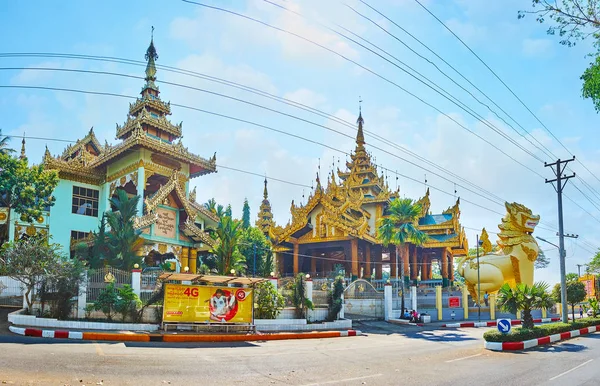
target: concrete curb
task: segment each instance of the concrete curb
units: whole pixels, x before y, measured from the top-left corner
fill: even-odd
[[[488,321],[484,322],[471,322],[451,323],[443,324],[442,327],[451,328],[479,327],[495,327],[498,323],[495,321]],[[546,323],[560,321],[560,318],[543,318],[541,319],[534,319],[533,322],[536,323]],[[511,325],[518,325],[522,324],[522,320],[511,320]]]
[[[118,341],[161,342],[219,342],[252,341],[282,340],[297,339],[313,339],[358,336],[362,335],[361,331],[357,330],[333,331],[320,331],[304,333],[291,333],[271,334],[249,335],[233,334],[227,335],[206,335],[172,334],[166,335],[156,334],[116,333],[92,332],[83,332],[52,330],[44,330],[9,326],[9,330],[14,333],[19,335],[35,337],[69,339],[85,340]]]
[[[514,342],[485,342],[484,347],[489,350],[496,351],[513,351],[522,350],[537,346],[556,342],[598,331],[600,328],[599,326],[590,326],[592,327],[583,328],[539,338],[524,341]]]

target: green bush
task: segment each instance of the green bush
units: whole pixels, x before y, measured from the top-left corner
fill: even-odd
[[[327,297],[328,305],[328,314],[327,321],[334,321],[337,319],[338,315],[341,310],[343,305],[342,296],[344,290],[343,283],[343,276],[337,276],[334,281],[332,290],[328,291]]]
[[[539,338],[560,333],[587,327],[592,326],[600,325],[600,318],[586,318],[570,323],[562,323],[562,322],[546,324],[535,327],[531,329],[520,328],[516,328],[507,334],[503,334],[496,330],[491,330],[484,333],[484,339],[489,342],[513,342],[524,341],[532,339]]]
[[[281,310],[284,306],[284,299],[282,295],[278,293],[273,284],[266,280],[265,282],[259,283],[255,291],[255,318],[260,319],[276,319]]]
[[[115,287],[114,282],[109,282],[105,288],[101,290],[96,301],[94,305],[95,310],[103,312],[109,321],[112,321],[112,318],[115,311],[115,307],[118,300],[118,292]]]
[[[118,289],[118,297],[116,303],[114,307],[117,312],[121,314],[123,323],[129,314],[131,317],[132,321],[136,321],[137,315],[137,308],[141,306],[141,302],[139,298],[130,285],[125,284],[122,288]]]

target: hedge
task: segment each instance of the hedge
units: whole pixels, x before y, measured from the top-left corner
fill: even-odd
[[[516,328],[512,329],[510,333],[504,334],[496,330],[491,330],[484,333],[484,339],[489,342],[513,342],[524,341],[570,331],[591,326],[600,325],[600,318],[585,318],[569,323],[564,323],[560,322],[547,324],[536,326],[532,329]]]

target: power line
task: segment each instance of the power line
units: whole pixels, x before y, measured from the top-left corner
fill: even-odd
[[[446,117],[462,128],[479,138],[510,159],[542,178],[544,178],[542,175],[503,151],[490,141],[468,128],[455,119],[450,115],[442,111],[422,98],[404,88],[397,83],[379,74],[342,54],[323,45],[300,35],[282,28],[277,27],[255,18],[226,9],[189,0],[181,0],[184,2],[211,9],[235,15],[260,24],[281,32],[291,35],[317,46],[342,58],[352,63],[370,73],[402,90]],[[385,60],[389,61],[386,57]]]
[[[569,154],[573,154],[569,150],[554,134],[539,118],[523,101],[497,74],[489,65],[466,44],[459,36],[425,6],[418,0],[413,0],[417,3],[428,13],[435,19],[447,30],[454,36],[486,67],[505,87],[521,104],[542,126]],[[585,170],[599,182],[600,180],[595,174],[588,169],[578,157],[577,162],[583,166]]]

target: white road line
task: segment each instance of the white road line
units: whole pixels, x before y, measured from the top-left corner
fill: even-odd
[[[591,359],[575,367],[560,374],[554,377],[549,379],[551,381],[569,373],[593,361],[593,359]]]
[[[323,382],[314,383],[302,385],[303,386],[313,386],[318,385],[333,384],[345,382],[354,381],[378,377],[382,376],[384,374],[378,373],[380,374],[375,374],[366,376],[350,378],[336,380]]]
[[[450,363],[467,359],[480,356],[483,354],[479,353],[481,354],[477,354],[465,357],[455,359],[446,361],[446,363]]]

